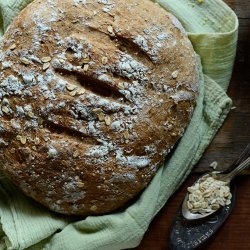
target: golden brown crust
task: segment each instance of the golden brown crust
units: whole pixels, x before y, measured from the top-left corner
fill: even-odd
[[[0,147],[2,168],[6,175],[29,196],[53,210],[60,213],[82,215],[99,214],[112,211],[120,207],[145,188],[175,143],[181,136],[192,115],[197,93],[198,77],[195,55],[191,44],[178,20],[156,4],[146,0],[36,0],[23,10],[10,27],[3,38],[0,50],[1,67],[0,88],[1,105],[0,118]]]

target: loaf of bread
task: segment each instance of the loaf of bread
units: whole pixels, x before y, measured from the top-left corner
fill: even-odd
[[[0,46],[0,96],[1,100],[0,123],[0,168],[8,178],[28,196],[56,212],[83,216],[107,213],[122,207],[146,187],[188,125],[194,109],[198,92],[198,73],[194,50],[180,22],[157,4],[147,0],[35,0],[25,8],[13,22],[5,34]]]

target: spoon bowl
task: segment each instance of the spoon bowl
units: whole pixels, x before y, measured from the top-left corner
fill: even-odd
[[[250,165],[250,143],[240,156],[239,158],[234,165],[235,167],[232,171],[227,173],[223,173],[216,171],[210,172],[212,173],[207,173],[203,175],[196,181],[193,183],[195,184],[202,181],[209,177],[212,177],[216,180],[225,182],[225,186],[226,184],[230,189],[230,183],[232,179]],[[213,214],[221,208],[221,205],[217,208],[205,213],[195,213],[191,212],[188,206],[189,193],[187,193],[183,201],[182,206],[182,215],[185,219],[190,220],[197,220],[205,218]]]

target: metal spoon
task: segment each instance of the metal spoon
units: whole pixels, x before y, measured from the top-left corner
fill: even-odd
[[[236,166],[231,172],[227,173],[222,173],[213,171],[213,172],[205,174],[198,179],[195,183],[196,183],[207,177],[212,176],[214,179],[226,182],[229,187],[230,183],[233,178],[250,165],[250,143],[240,156],[236,163],[233,165]],[[201,219],[207,217],[216,212],[219,208],[210,212],[202,214],[198,213],[193,213],[189,210],[187,206],[188,196],[189,194],[187,193],[182,204],[182,214],[185,219],[190,220],[194,220]]]

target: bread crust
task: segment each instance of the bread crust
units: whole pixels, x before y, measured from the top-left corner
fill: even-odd
[[[24,193],[54,211],[65,214],[86,215],[107,213],[123,206],[147,186],[166,156],[183,133],[192,115],[198,92],[198,73],[194,50],[183,28],[177,19],[158,5],[148,0],[35,0],[25,8],[13,22],[5,34],[0,47],[0,58],[2,71],[0,77],[0,94],[1,100],[0,123],[0,160],[2,170]]]

